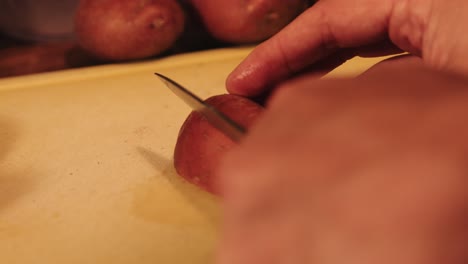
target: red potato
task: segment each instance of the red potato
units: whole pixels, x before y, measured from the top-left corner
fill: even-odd
[[[180,130],[174,153],[174,165],[178,174],[190,182],[213,194],[219,194],[219,190],[216,187],[215,171],[221,159],[226,152],[237,144],[210,124],[203,115],[197,112],[192,112],[185,121]],[[205,101],[240,124],[247,128],[251,126],[255,120],[263,110],[263,107],[246,98],[235,95],[227,94],[210,97]]]
[[[116,0],[81,0],[75,18],[75,29],[79,44],[86,50],[101,59],[113,61],[118,61],[138,59],[157,55],[169,49],[176,41],[183,32],[185,20],[184,13],[182,9],[176,0],[146,0],[138,1]]]
[[[66,41],[64,42],[38,43],[32,44],[23,44],[6,48],[0,49],[0,77],[7,77],[38,73],[66,69],[95,65],[99,62],[79,48],[76,43]]]
[[[265,40],[275,34],[302,12],[310,5],[309,0],[212,0],[190,0],[200,14],[206,26],[213,36],[219,39],[227,42],[240,44],[247,43],[253,43]]]

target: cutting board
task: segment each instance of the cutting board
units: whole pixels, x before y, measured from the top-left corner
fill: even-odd
[[[219,202],[217,198],[200,190],[178,177],[172,165],[172,155],[179,128],[191,110],[176,97],[152,74],[156,71],[162,73],[185,85],[204,98],[225,92],[224,83],[228,73],[252,50],[248,47],[215,50],[181,55],[136,63],[117,64],[11,78],[0,79],[0,263],[111,263],[115,264],[124,263],[212,263],[220,219]],[[353,76],[363,71],[381,59],[354,59],[333,72],[331,76]]]

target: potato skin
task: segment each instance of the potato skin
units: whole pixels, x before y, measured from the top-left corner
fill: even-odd
[[[24,44],[7,48],[0,48],[0,77],[9,77],[60,70],[94,65],[98,63],[95,58],[94,58],[78,47],[76,43],[69,41],[59,41],[59,42]]]
[[[237,144],[210,124],[203,115],[197,112],[192,112],[185,121],[180,130],[174,153],[174,166],[178,174],[190,182],[209,192],[220,195],[217,185],[215,174],[217,168],[224,154]],[[240,96],[228,94],[224,94],[211,97],[206,100],[207,103],[213,106],[240,124],[247,128],[251,126],[259,115],[263,111],[263,107],[248,99]]]
[[[311,4],[306,0],[190,0],[201,15],[206,26],[213,36],[221,40],[232,43],[239,44],[253,43],[262,41],[272,36],[280,30],[307,8]]]
[[[185,20],[184,14],[182,9],[176,0],[142,0],[138,1],[116,0],[81,0],[75,18],[75,29],[78,40],[81,47],[97,57],[105,60],[114,61],[118,61],[138,59],[148,57],[159,54],[171,47],[181,34],[183,32]]]

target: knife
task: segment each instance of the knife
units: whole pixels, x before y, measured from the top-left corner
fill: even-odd
[[[234,141],[237,142],[242,138],[246,131],[244,127],[233,120],[218,110],[214,107],[206,103],[197,96],[181,85],[169,78],[159,73],[155,73],[166,86],[175,94],[191,107],[194,111],[198,112],[204,116],[208,121],[212,125]]]

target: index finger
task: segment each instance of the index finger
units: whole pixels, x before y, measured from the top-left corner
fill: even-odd
[[[329,56],[338,50],[344,48],[357,47],[374,43],[386,38],[391,10],[394,0],[358,0],[352,1],[322,0],[304,12],[280,32],[254,49],[250,55],[229,75],[226,85],[229,92],[250,97],[259,95],[271,86],[283,80]]]

